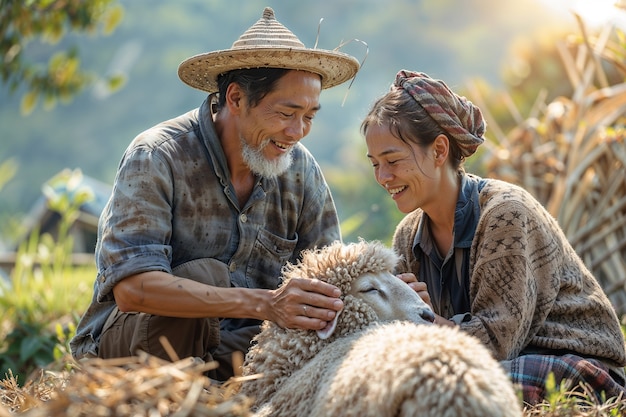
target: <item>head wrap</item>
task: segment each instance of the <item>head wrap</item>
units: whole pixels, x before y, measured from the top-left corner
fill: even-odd
[[[479,145],[483,143],[486,124],[478,107],[464,97],[458,95],[451,91],[443,81],[433,79],[424,73],[402,70],[397,73],[395,82],[392,88],[401,88],[411,95],[422,108],[438,123],[440,127],[454,139],[459,147],[464,158],[473,154]]]

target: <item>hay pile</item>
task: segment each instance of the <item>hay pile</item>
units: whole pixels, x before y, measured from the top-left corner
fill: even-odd
[[[583,40],[575,48],[560,46],[559,52],[567,70],[568,77],[573,89],[572,97],[560,97],[548,104],[539,100],[528,119],[522,121],[508,134],[488,144],[484,162],[487,176],[501,179],[521,185],[535,195],[559,222],[574,248],[599,281],[620,315],[626,315],[626,149],[624,145],[626,101],[626,83],[609,85],[605,71],[608,67],[626,77],[626,67],[623,62],[624,47],[611,41],[614,28],[609,25],[595,38],[587,37],[583,22],[579,19]]]
[[[62,373],[42,372],[39,380],[20,386],[12,375],[0,382],[0,417],[8,417],[15,413],[25,417],[134,416],[185,416],[222,417],[249,416],[250,399],[237,394],[240,379],[234,378],[222,385],[216,385],[202,373],[214,368],[214,364],[194,361],[191,357],[171,363],[145,354],[137,357],[112,360],[91,359],[76,365],[78,369]]]

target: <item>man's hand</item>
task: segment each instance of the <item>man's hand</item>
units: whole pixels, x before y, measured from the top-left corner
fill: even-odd
[[[316,279],[293,278],[283,286],[271,291],[272,296],[270,316],[272,321],[284,328],[298,328],[314,330],[320,330],[326,327],[327,323],[332,320],[343,307],[343,302],[340,298],[341,292],[337,287]]]

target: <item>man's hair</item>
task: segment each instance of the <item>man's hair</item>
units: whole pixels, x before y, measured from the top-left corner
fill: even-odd
[[[282,68],[255,68],[253,69],[243,69],[235,70],[219,75],[217,80],[219,96],[218,105],[220,109],[224,106],[226,98],[226,90],[231,83],[236,83],[242,88],[251,107],[255,107],[268,93],[272,92],[278,80],[289,70]]]

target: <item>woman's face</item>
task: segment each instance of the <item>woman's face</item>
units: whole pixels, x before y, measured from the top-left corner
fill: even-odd
[[[365,137],[368,150],[367,155],[374,169],[374,174],[377,182],[388,191],[400,211],[404,213],[408,213],[418,208],[426,209],[429,205],[433,205],[436,199],[440,173],[435,168],[434,160],[430,147],[425,149],[420,147],[412,142],[407,143],[392,135],[387,125],[378,126],[370,125],[367,130]]]

